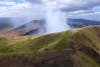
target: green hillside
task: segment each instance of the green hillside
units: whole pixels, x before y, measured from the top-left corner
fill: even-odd
[[[22,36],[13,32],[9,32],[9,31],[1,33],[0,38],[0,66],[5,67],[100,67],[100,27],[99,25],[97,26],[90,26],[76,29],[64,32],[57,33],[51,34],[40,36],[35,36],[29,37],[31,36]]]

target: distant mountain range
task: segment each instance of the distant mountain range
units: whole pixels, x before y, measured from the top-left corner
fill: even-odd
[[[23,35],[38,35],[38,34],[42,34],[46,32],[46,28],[45,28],[45,20],[33,20],[31,21],[22,25],[17,27],[17,28],[14,28],[14,31],[16,31],[19,32],[20,34],[23,34]],[[70,27],[72,27],[72,28],[79,28],[80,27],[88,26],[88,25],[100,25],[100,21],[95,21],[95,20],[88,20],[88,19],[74,19],[74,18],[69,18],[67,19],[68,22],[67,22]],[[14,21],[12,23],[11,18],[0,18],[0,29],[5,29],[5,28],[13,27],[14,22],[16,24],[17,22],[16,21],[15,22]],[[18,22],[19,23],[19,22]],[[24,23],[24,22],[23,23]]]
[[[20,20],[23,20],[19,18],[9,18],[9,17],[2,17],[0,18],[0,30],[7,29],[7,28],[12,28],[14,31],[17,31],[19,33],[24,35],[35,35],[35,34],[41,34],[44,33],[46,30],[45,30],[45,27],[44,24],[45,24],[45,21],[44,20],[33,20],[27,23],[26,23],[24,21],[20,22]],[[12,21],[12,19],[17,19],[17,20],[15,20],[15,22],[14,21]],[[17,28],[14,27],[16,24],[18,24],[17,26]],[[20,23],[20,24],[17,23]],[[22,24],[23,23],[23,24]],[[25,23],[25,24],[24,24]],[[19,25],[19,26],[18,25]]]
[[[46,32],[45,24],[45,20],[32,20],[32,21],[21,26],[20,26],[17,28],[15,30],[20,33],[26,35],[33,35],[42,34]],[[100,25],[100,21],[91,20],[83,19],[78,19],[68,18],[68,25],[72,27],[73,28],[77,28],[86,26],[91,25]]]
[[[68,24],[73,27],[81,27],[91,25],[100,25],[100,21],[91,20],[85,19],[78,19],[68,18]]]
[[[7,28],[12,27],[12,24],[10,19],[8,18],[0,18],[0,30],[3,29]]]

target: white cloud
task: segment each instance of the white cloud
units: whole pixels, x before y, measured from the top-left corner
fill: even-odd
[[[96,20],[100,21],[100,12],[94,12],[90,11],[92,12],[80,13],[76,14],[78,13],[67,14],[67,17],[70,18],[80,18],[92,20]]]
[[[95,20],[99,20],[100,22],[100,12],[95,12],[91,13],[81,14],[79,17],[87,19]]]
[[[53,7],[56,7],[57,6],[58,8],[61,8],[61,9],[66,9],[66,11],[74,11],[74,10],[87,10],[87,9],[90,9],[96,6],[100,6],[100,0],[25,0],[28,1],[28,2],[33,3],[33,4],[38,2],[41,2],[43,4],[43,3],[47,3],[48,4],[48,3],[50,4],[51,3],[51,6],[53,2],[56,2],[57,3],[56,6]],[[51,3],[52,2],[52,3]]]
[[[16,2],[0,2],[0,5],[8,5],[12,6],[16,5]]]
[[[39,18],[41,17],[39,16],[43,16],[40,14],[43,14],[43,9],[41,8],[44,8],[40,5],[36,5],[38,4],[32,5],[31,3],[27,2],[20,3],[10,2],[0,2],[1,3],[7,5],[12,5],[9,7],[0,7],[0,17],[21,17],[34,18],[32,19],[36,18],[34,19]]]
[[[44,6],[42,1],[44,0],[41,0],[26,0],[26,1],[21,3],[11,2],[6,1],[4,2],[0,2],[0,4],[9,5],[11,6],[7,7],[0,7],[0,17],[24,17],[38,19],[43,18],[45,15],[45,4]],[[66,10],[66,13],[71,16],[73,16],[73,17],[77,15],[79,17],[87,16],[88,19],[88,15],[90,17],[98,15],[96,16],[99,17],[100,17],[100,14],[96,13],[96,11],[93,12],[92,8],[100,5],[100,0],[47,0],[47,1],[45,0],[46,2],[44,3],[48,3],[52,6],[59,9],[60,8],[62,10]],[[53,1],[53,3],[51,2]],[[70,12],[72,13],[69,13]]]

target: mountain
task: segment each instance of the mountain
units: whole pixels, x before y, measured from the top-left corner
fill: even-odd
[[[0,30],[10,28],[14,29],[12,30],[19,33],[22,35],[35,35],[44,34],[42,33],[46,32],[45,25],[45,21],[43,20],[33,20],[28,23],[26,22],[29,21],[24,19],[26,18],[16,18],[10,17],[12,18],[6,17],[1,17],[0,20]],[[23,23],[22,24],[22,22],[23,22]],[[24,23],[25,23],[25,24],[24,25]],[[16,29],[16,27],[17,27],[17,28]]]
[[[12,44],[13,40],[14,39],[10,39],[6,37],[0,37],[0,66],[5,67],[100,67],[100,25],[97,25],[93,26],[88,26],[81,28],[79,28],[63,32],[50,34],[46,35],[36,36],[26,36],[16,35],[16,37],[23,37],[21,38],[25,40],[20,40],[20,38],[17,38],[15,42],[13,43]],[[11,32],[8,33],[12,34]]]
[[[15,31],[23,35],[34,35],[43,34],[46,30],[44,25],[44,21],[42,20],[32,20],[32,21],[26,24],[20,26],[14,29]]]
[[[78,19],[68,18],[68,24],[73,27],[82,27],[90,25],[100,25],[100,21],[91,20],[85,19]]]
[[[43,20],[33,20],[28,23],[22,25],[14,29],[14,31],[15,31],[21,34],[22,35],[38,35],[46,33],[46,31],[47,31],[45,27],[46,27],[46,25],[45,20],[41,19]],[[68,21],[67,19],[68,23],[67,21],[68,25],[69,25],[71,29],[83,27],[90,25],[100,25],[100,21],[89,20],[85,19],[78,19],[68,18]]]

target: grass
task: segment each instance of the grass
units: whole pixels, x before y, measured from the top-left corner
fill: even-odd
[[[15,43],[10,45],[8,42],[9,41],[5,38],[0,38],[0,53],[8,53],[21,52],[25,52],[29,51],[28,45],[32,43],[32,40],[30,39],[28,39],[24,41]]]
[[[0,38],[0,53],[4,53],[12,51],[11,50],[11,46],[8,45],[8,40],[5,38]]]
[[[9,56],[12,54],[21,55],[25,56],[25,58],[28,58],[30,60],[34,59],[34,55],[33,54],[37,52],[38,52],[43,49],[45,51],[50,51],[54,50],[55,52],[55,50],[59,52],[60,51],[61,51],[65,49],[71,49],[69,48],[73,49],[74,51],[74,48],[77,48],[75,49],[80,48],[80,50],[82,45],[83,46],[84,44],[84,46],[92,48],[92,50],[96,50],[94,49],[98,48],[100,49],[98,44],[99,44],[98,40],[99,40],[98,36],[92,34],[94,33],[92,29],[91,30],[86,28],[85,30],[78,30],[76,33],[74,30],[74,34],[73,31],[70,32],[70,31],[65,32],[61,33],[46,35],[40,37],[32,38],[34,37],[26,38],[24,41],[23,38],[22,38],[21,42],[20,39],[17,39],[17,41],[13,43],[10,44],[9,41],[9,39],[4,38],[0,38],[0,55],[1,53],[0,57],[4,54],[6,56],[10,55]],[[81,67],[100,67],[92,57],[85,53],[85,51],[81,52],[81,50],[79,56],[81,56],[80,59],[80,61]],[[71,48],[72,47],[74,46],[75,44],[77,47]],[[10,40],[10,42],[12,42],[15,40]],[[72,36],[72,32],[73,34]],[[71,43],[70,41],[71,39]],[[79,51],[78,49],[77,51]],[[33,60],[32,62],[34,62]],[[95,32],[96,34],[96,31]],[[98,51],[99,53],[99,50]]]
[[[5,45],[6,45],[8,40],[5,38],[0,38],[0,46]]]
[[[31,45],[30,45],[32,50],[35,51],[37,51],[42,48],[46,47],[50,44],[58,39],[61,35],[57,34],[52,34],[54,35],[48,35],[35,39]],[[59,35],[59,36],[58,37],[58,35]]]
[[[69,42],[70,32],[68,31],[64,33],[60,38],[59,42],[55,44],[56,45],[52,48],[55,50],[59,50],[60,51],[65,49],[68,48]]]
[[[0,41],[0,46],[3,46],[1,47],[0,48],[0,53],[21,53],[28,52],[26,53],[31,52],[35,52],[42,48],[47,46],[51,43],[57,40],[57,38],[58,38],[62,35],[58,36],[60,34],[54,34],[52,35],[48,35],[40,37],[35,38],[35,40],[32,36],[32,38],[27,38],[26,40],[20,41],[19,39],[19,41],[12,44],[13,43],[9,44],[8,42],[9,40],[8,40],[5,38],[1,38]],[[11,41],[10,39],[10,42],[14,41],[13,40]]]
[[[100,65],[95,62],[95,60],[88,55],[83,52],[80,52],[81,59],[80,63],[81,67],[100,67]]]

